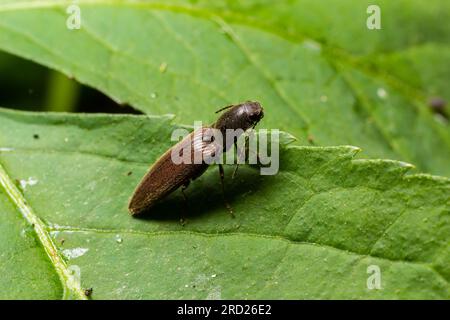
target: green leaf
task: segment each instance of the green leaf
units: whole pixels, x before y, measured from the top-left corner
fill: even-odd
[[[301,143],[328,146],[350,144],[362,147],[367,157],[396,159],[412,163],[424,172],[450,176],[450,127],[446,121],[432,114],[426,102],[432,94],[448,99],[450,50],[448,46],[450,5],[448,1],[430,0],[375,1],[371,0],[302,0],[269,2],[261,0],[241,1],[151,1],[79,0],[82,22],[80,31],[66,29],[67,7],[73,1],[20,1],[0,0],[0,49],[41,63],[102,91],[119,102],[129,104],[145,113],[156,114],[175,113],[181,123],[191,124],[194,120],[213,121],[215,109],[227,104],[249,99],[260,100],[266,111],[265,126],[286,131],[299,138]],[[379,4],[382,12],[382,30],[368,30],[366,26],[368,4]]]
[[[170,146],[170,134],[175,127],[169,117],[27,113],[0,109],[0,203],[1,269],[1,298],[42,298],[63,297],[65,287],[65,297],[83,298],[83,289],[93,287],[93,299],[126,298],[198,298],[202,299],[263,298],[409,298],[450,298],[449,202],[450,180],[433,176],[405,174],[411,166],[397,161],[353,159],[358,148],[348,146],[336,147],[287,147],[281,150],[280,171],[276,176],[260,176],[257,167],[242,166],[234,180],[230,179],[232,166],[226,172],[226,194],[237,218],[230,217],[222,201],[218,170],[212,167],[186,190],[190,204],[187,224],[183,227],[179,221],[183,211],[182,196],[176,192],[157,206],[152,215],[141,219],[132,218],[127,211],[127,202],[137,182],[160,154]],[[373,264],[381,269],[381,290],[367,289],[368,269]],[[79,267],[81,283],[77,283],[71,275]],[[32,223],[36,232],[36,238],[29,231]]]

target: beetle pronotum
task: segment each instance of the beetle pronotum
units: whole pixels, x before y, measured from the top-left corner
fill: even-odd
[[[207,130],[218,129],[225,138],[227,129],[245,131],[256,126],[256,124],[264,117],[263,109],[258,102],[247,101],[243,103],[222,108],[218,112],[225,110],[218,119],[218,120],[209,127],[203,127],[196,130],[187,136],[163,154],[154,164],[143,178],[135,190],[128,207],[131,214],[136,215],[148,210],[159,200],[181,187],[182,191],[189,185],[190,181],[195,179],[202,175],[210,164],[204,161],[200,163],[187,163],[175,164],[172,160],[171,154],[175,148],[183,150],[183,146],[190,143],[192,152],[190,156],[194,157],[194,150],[200,150],[203,156],[213,156],[218,152],[225,152],[237,141],[223,141],[222,145],[218,146],[212,143],[214,140],[208,141],[204,141],[203,137]],[[223,182],[224,175],[223,166],[219,163],[219,169],[222,186],[222,192],[224,187]],[[227,204],[228,209],[231,211],[231,207]],[[200,142],[200,145],[193,145]]]

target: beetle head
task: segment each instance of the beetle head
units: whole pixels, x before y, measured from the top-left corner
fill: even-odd
[[[214,125],[214,127],[224,132],[227,129],[241,129],[245,131],[248,129],[252,128],[263,118],[264,114],[263,109],[259,103],[255,101],[249,101],[232,106],[225,112],[221,115]]]

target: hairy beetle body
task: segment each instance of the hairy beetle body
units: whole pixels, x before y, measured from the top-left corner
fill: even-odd
[[[225,138],[227,129],[240,129],[244,131],[255,126],[263,116],[263,110],[258,102],[246,102],[241,104],[226,107],[227,111],[223,113],[215,123],[209,127],[203,127],[194,131],[171,148],[162,155],[149,170],[137,187],[128,206],[129,210],[132,215],[137,215],[149,209],[158,201],[182,186],[187,186],[191,180],[198,178],[207,170],[209,163],[203,161],[199,163],[193,161],[196,156],[196,152],[200,153],[202,158],[210,158],[228,150],[233,145],[234,141],[223,141],[222,145],[215,143],[213,139],[205,141],[204,136],[211,136],[211,129],[216,129],[220,131]],[[172,156],[172,152],[186,149],[187,146],[191,153],[188,158],[192,159],[190,163],[182,163],[178,164],[174,163]]]

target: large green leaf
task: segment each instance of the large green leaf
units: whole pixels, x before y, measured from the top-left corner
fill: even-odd
[[[127,202],[135,186],[150,165],[170,144],[170,134],[175,127],[169,117],[51,114],[27,113],[0,109],[0,181],[3,187],[0,192],[1,278],[1,298],[50,298],[61,296],[83,298],[83,288],[93,287],[93,298],[396,298],[449,298],[450,262],[449,238],[450,230],[449,199],[450,183],[449,179],[423,175],[404,175],[411,166],[397,161],[352,159],[358,150],[354,147],[288,147],[281,151],[281,170],[276,176],[260,176],[257,167],[242,166],[234,180],[230,180],[231,168],[226,171],[226,191],[237,218],[231,218],[222,202],[218,171],[213,167],[187,189],[190,205],[187,223],[184,227],[178,222],[183,210],[182,196],[177,192],[158,205],[151,216],[140,219],[132,218],[127,211]],[[381,290],[367,289],[368,268],[376,264],[381,270]],[[71,271],[81,270],[81,286],[73,279]],[[33,236],[32,225],[38,236]]]
[[[0,49],[28,58],[72,76],[81,82],[97,88],[119,101],[151,114],[175,113],[183,124],[195,120],[212,121],[216,108],[230,103],[248,99],[261,101],[266,110],[266,126],[291,132],[307,145],[308,141],[324,146],[350,144],[362,147],[367,157],[396,159],[410,162],[425,172],[450,176],[450,127],[432,115],[427,106],[427,99],[434,94],[449,99],[448,89],[450,74],[448,63],[450,52],[448,45],[450,4],[444,0],[406,0],[396,1],[348,0],[242,1],[149,1],[79,0],[82,16],[81,30],[66,29],[66,8],[73,1],[22,1],[0,0]],[[382,11],[382,31],[366,29],[367,5],[378,3]]]

